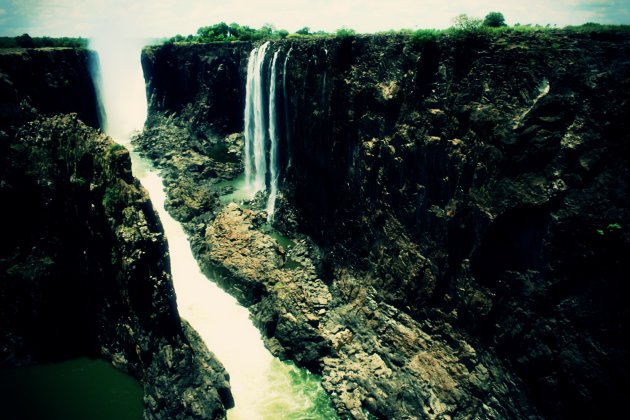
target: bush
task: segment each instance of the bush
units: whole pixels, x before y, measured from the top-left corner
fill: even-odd
[[[289,33],[287,30],[281,29],[282,30],[278,30],[277,32],[280,38],[283,39],[288,38],[286,37],[290,34]]]
[[[310,35],[310,27],[304,27],[296,31],[296,34],[301,35]]]
[[[336,36],[340,38],[347,38],[356,35],[356,31],[352,29],[344,27],[342,27],[336,31]]]
[[[440,33],[440,31],[434,29],[422,30],[422,29],[411,33],[411,39],[415,44],[423,45],[429,42],[435,41],[437,37]]]

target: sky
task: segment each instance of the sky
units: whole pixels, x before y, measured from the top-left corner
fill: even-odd
[[[0,36],[13,36],[28,33],[32,36],[75,36],[92,37],[105,34],[133,37],[168,37],[178,34],[186,35],[196,32],[197,28],[224,21],[257,27],[268,24],[291,31],[304,27],[332,32],[342,27],[352,28],[361,33],[383,31],[394,29],[446,28],[452,25],[454,17],[463,13],[473,17],[483,18],[490,11],[502,12],[509,26],[518,23],[562,26],[592,22],[618,24],[630,24],[630,0],[452,0],[266,0],[262,1],[230,0],[0,0]]]

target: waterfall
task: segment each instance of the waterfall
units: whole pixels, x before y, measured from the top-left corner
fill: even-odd
[[[272,221],[275,209],[275,204],[278,188],[279,169],[278,166],[278,145],[279,141],[276,128],[276,67],[279,51],[278,49],[274,54],[271,68],[270,79],[269,104],[269,136],[271,144],[270,151],[270,182],[271,186],[267,206],[268,221]]]
[[[327,81],[327,70],[324,70],[322,85],[321,98],[320,104],[321,110],[322,115],[327,115],[326,97]],[[323,50],[325,54],[325,64],[326,64],[328,57],[328,51],[325,47]],[[327,69],[327,66],[325,66],[325,69]]]
[[[287,142],[288,147],[287,148],[289,152],[288,167],[291,163],[291,139],[290,130],[289,107],[289,97],[287,94],[287,86],[286,82],[287,70],[287,65],[293,48],[291,47],[288,52],[286,56],[284,61],[283,72],[283,102],[284,106],[285,128],[285,134]]]
[[[259,47],[252,50],[248,59],[246,86],[246,95],[244,115],[245,150],[245,184],[250,196],[261,190],[269,192],[266,209],[269,221],[273,220],[278,189],[280,171],[279,164],[279,139],[277,127],[277,109],[276,105],[277,89],[277,63],[280,50],[276,50],[271,61],[271,69],[265,73],[265,58],[269,45],[269,41]],[[286,94],[286,66],[288,56],[285,60],[285,75],[283,79],[283,89]],[[266,93],[269,97],[266,102]],[[270,181],[267,185],[267,176]],[[269,91],[265,90],[268,85]]]
[[[168,244],[173,283],[177,298],[177,308],[180,316],[188,321],[199,334],[207,346],[225,366],[230,376],[230,383],[236,406],[227,412],[228,419],[259,420],[286,418],[302,419],[337,418],[317,377],[273,357],[265,347],[260,334],[249,318],[249,311],[237,303],[236,299],[225,292],[203,274],[192,253],[188,239],[181,225],[166,212],[164,204],[166,196],[160,176],[150,163],[135,152],[130,142],[133,131],[142,129],[146,116],[147,107],[144,82],[140,65],[140,45],[134,45],[127,40],[106,38],[90,44],[99,54],[101,66],[101,91],[108,122],[107,133],[130,150],[133,172],[147,190],[163,225]],[[246,133],[251,129],[254,134],[249,152],[254,161],[263,146],[254,147],[254,141],[266,136],[256,121],[264,123],[261,76],[266,46],[262,45],[250,58],[247,86],[257,93],[248,98],[251,115],[246,117]],[[262,167],[252,162],[248,175]]]
[[[252,50],[249,57],[247,73],[246,100],[244,116],[245,122],[245,170],[246,184],[252,194],[266,188],[265,180],[267,168],[266,152],[265,148],[266,128],[264,110],[264,64],[266,51],[270,42],[266,42],[256,49]]]

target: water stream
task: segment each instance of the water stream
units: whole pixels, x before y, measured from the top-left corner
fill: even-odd
[[[328,397],[323,390],[318,377],[274,358],[264,346],[260,333],[254,326],[249,318],[249,312],[202,273],[192,253],[186,236],[181,226],[164,209],[165,194],[159,173],[149,163],[134,152],[130,142],[133,131],[142,129],[146,116],[146,101],[143,78],[140,65],[140,42],[135,44],[125,40],[108,39],[105,44],[96,40],[92,45],[100,55],[101,95],[107,117],[107,133],[131,151],[133,171],[148,191],[154,206],[158,212],[168,239],[173,278],[179,312],[199,333],[208,347],[224,365],[229,373],[231,385],[236,407],[228,411],[228,419],[327,419],[336,418]],[[260,158],[259,151],[249,150],[255,154]]]

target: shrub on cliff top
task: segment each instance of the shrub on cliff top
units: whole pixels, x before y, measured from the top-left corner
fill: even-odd
[[[423,45],[429,42],[431,42],[436,40],[441,31],[433,29],[429,29],[425,30],[421,29],[415,31],[410,34],[411,40],[415,43],[419,45]]]
[[[340,28],[336,31],[336,36],[339,38],[347,38],[356,35],[356,31],[350,28],[344,27]]]

